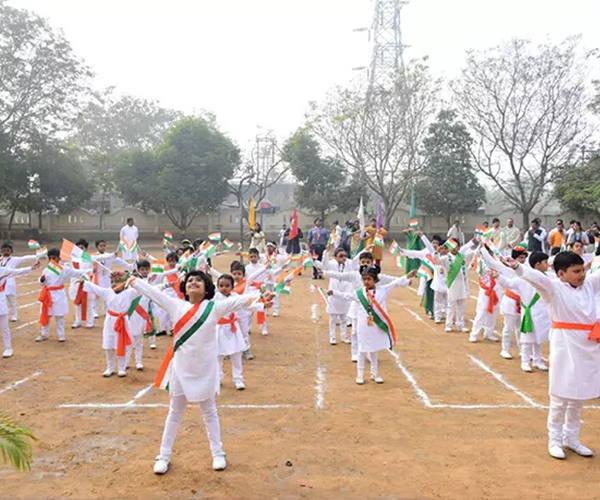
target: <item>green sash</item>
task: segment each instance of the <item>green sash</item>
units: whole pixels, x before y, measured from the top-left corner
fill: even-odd
[[[393,348],[395,341],[395,333],[393,330],[393,325],[389,324],[387,320],[381,317],[381,316],[375,308],[376,307],[370,308],[369,306],[369,302],[363,287],[356,292],[358,299],[368,315],[372,317],[376,326],[388,337],[390,345],[390,349]]]
[[[174,347],[174,353],[201,328],[214,308],[214,301],[209,301],[203,312],[197,322],[195,323],[185,332],[176,340]]]
[[[446,280],[447,282],[447,286],[449,289],[461,271],[464,262],[464,258],[463,254],[459,253],[455,257],[450,266]]]
[[[533,332],[533,324],[531,312],[531,308],[537,303],[541,296],[536,292],[528,306],[522,300],[521,305],[523,309],[523,317],[520,329],[522,333],[529,333]]]

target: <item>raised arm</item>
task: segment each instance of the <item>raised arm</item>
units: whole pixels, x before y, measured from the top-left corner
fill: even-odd
[[[323,275],[331,279],[337,279],[345,282],[356,283],[359,276],[357,271],[347,272],[343,273],[335,271],[330,271],[324,270]]]
[[[181,300],[170,296],[164,293],[162,293],[161,288],[153,286],[141,279],[134,279],[130,282],[130,286],[157,304],[171,314],[175,314],[181,305]]]
[[[554,292],[552,282],[553,281],[541,272],[520,264],[515,269],[516,274],[524,280],[531,284],[546,302],[550,302]]]
[[[14,277],[27,274],[32,271],[32,267],[19,268],[19,269],[8,268],[0,267],[0,278],[10,277]]]
[[[327,293],[331,296],[335,296],[335,297],[345,301],[358,302],[360,302],[356,294],[357,293],[350,293],[331,290]]]
[[[84,281],[84,290],[89,293],[91,292],[99,296],[107,303],[114,297],[115,293],[111,288],[107,288],[101,287],[89,281]]]
[[[401,254],[411,259],[417,259],[421,260],[425,259],[426,256],[428,252],[427,250],[413,250],[401,249]]]
[[[397,278],[390,282],[386,284],[380,284],[379,287],[389,292],[390,291],[395,288],[402,286],[408,286],[410,283],[410,279],[406,278],[408,277],[402,276],[404,277]]]
[[[223,300],[217,301],[214,302],[214,307],[213,311],[216,316],[220,318],[245,307],[251,306],[260,295],[260,291],[255,291],[257,292],[246,293],[242,295],[233,295]]]
[[[28,255],[24,256],[14,257],[12,258],[16,261],[16,265],[20,265],[24,263],[37,260],[37,256],[35,255]]]
[[[508,278],[501,274],[499,274],[497,278],[498,282],[504,289],[508,289],[513,291],[514,292],[519,292],[519,286],[520,278],[511,278],[513,279]]]
[[[510,267],[506,266],[497,260],[493,258],[485,248],[481,248],[480,254],[488,267],[497,271],[500,275],[505,277],[511,279],[517,276],[514,270]]]
[[[428,238],[425,234],[421,234],[421,239],[426,249],[429,253],[433,255],[435,252],[435,248],[434,250],[433,246]]]

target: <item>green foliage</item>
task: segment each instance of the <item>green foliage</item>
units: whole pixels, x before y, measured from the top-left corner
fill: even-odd
[[[298,182],[294,195],[295,203],[299,206],[317,213],[324,218],[331,211],[336,210],[346,213],[358,207],[360,196],[364,196],[364,186],[357,183],[348,184],[347,173],[339,161],[332,158],[323,158],[318,143],[306,129],[299,129],[294,135],[290,137],[284,146],[284,159],[289,163],[292,173]]]
[[[583,165],[566,170],[555,185],[554,193],[564,209],[572,211],[582,217],[589,216],[600,216],[600,158],[595,158]]]
[[[470,148],[473,142],[464,124],[457,120],[455,111],[450,110],[442,110],[434,123],[430,125],[428,135],[423,142],[425,161],[424,169],[416,185],[416,193],[420,209],[431,215],[443,216],[449,225],[452,216],[475,212],[485,200],[485,193],[476,176],[471,161]]]
[[[183,233],[200,213],[208,213],[216,210],[227,195],[229,190],[228,182],[240,160],[239,150],[215,125],[201,118],[186,118],[176,123],[168,132],[162,145],[152,150],[129,153],[122,156],[115,170],[116,187],[126,202],[160,213],[164,212]]]
[[[0,411],[0,454],[5,464],[10,463],[12,467],[19,471],[25,472],[31,470],[31,466],[33,459],[33,454],[30,440],[38,440],[28,429],[19,426],[14,422],[10,418],[6,413]]]

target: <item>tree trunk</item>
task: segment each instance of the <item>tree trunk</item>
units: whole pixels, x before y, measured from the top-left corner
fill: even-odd
[[[241,198],[238,198],[238,202],[240,209],[239,219],[240,239],[240,243],[241,247],[240,250],[243,251],[244,249],[244,215],[243,202]]]
[[[38,215],[38,230],[39,234],[41,234],[43,229],[43,220],[42,211],[40,210],[37,215]]]
[[[99,220],[99,227],[101,234],[102,234],[104,230],[105,210],[106,195],[103,189],[102,194],[102,198],[100,203]]]
[[[9,219],[8,230],[8,240],[11,240],[12,238],[12,227],[14,219],[16,212],[16,208],[13,208]]]
[[[530,222],[529,218],[530,218],[531,209],[528,209],[521,207],[521,211],[523,219],[522,221],[523,223],[523,233],[525,233],[530,226]]]

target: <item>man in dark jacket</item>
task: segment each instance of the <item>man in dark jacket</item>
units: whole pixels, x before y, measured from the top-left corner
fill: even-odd
[[[296,237],[290,239],[289,236],[291,227],[287,227],[284,238],[288,240],[286,248],[286,252],[291,255],[298,255],[301,253],[300,240],[303,239],[303,234],[302,230],[298,226],[298,233]]]

